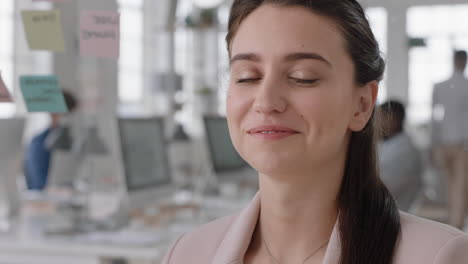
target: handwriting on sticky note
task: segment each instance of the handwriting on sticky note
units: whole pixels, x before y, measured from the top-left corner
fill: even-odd
[[[13,100],[1,76],[1,73],[0,76],[0,103],[11,102],[13,102]]]
[[[21,12],[27,41],[30,49],[35,50],[48,50],[62,52],[65,50],[63,31],[61,23],[61,16],[59,10],[38,11],[36,10],[25,10]]]
[[[20,85],[23,96],[28,112],[40,112],[63,113],[67,112],[67,109],[62,92],[61,91],[58,86],[57,76],[51,75],[49,76],[20,76]]]
[[[119,17],[118,13],[112,12],[108,12],[107,14],[103,14],[103,12],[100,13],[102,14],[96,13],[97,14],[92,14],[92,17],[96,25],[118,25],[119,23]]]
[[[120,42],[120,16],[118,12],[104,11],[85,11],[81,13],[80,20],[80,54],[83,56],[90,56],[112,58],[116,58],[119,56]]]
[[[41,23],[46,24],[51,24],[56,23],[57,19],[57,14],[53,13],[45,13],[41,14],[33,14],[32,19],[34,23],[39,24]]]

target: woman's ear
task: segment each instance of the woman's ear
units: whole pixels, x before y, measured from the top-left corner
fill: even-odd
[[[365,85],[356,89],[354,104],[354,112],[351,121],[349,125],[349,129],[355,132],[361,131],[365,127],[369,120],[373,112],[376,103],[378,92],[378,82],[374,80],[374,81],[369,82]]]

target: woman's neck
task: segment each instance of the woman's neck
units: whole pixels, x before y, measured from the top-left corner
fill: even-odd
[[[255,236],[257,243],[266,244],[276,260],[282,263],[300,263],[314,251],[329,240],[338,215],[338,205],[337,198],[341,181],[342,173],[338,171],[329,172],[319,174],[298,176],[291,176],[286,180],[279,181],[275,178],[264,175],[260,175],[261,207],[259,220]],[[315,263],[312,259],[324,255],[326,246],[306,263]]]

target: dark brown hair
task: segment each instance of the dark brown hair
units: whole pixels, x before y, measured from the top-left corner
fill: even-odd
[[[467,52],[463,50],[456,50],[458,51],[454,51],[454,59],[455,67],[459,69],[460,70],[464,71],[466,67],[467,61]]]
[[[377,110],[378,116],[379,121],[382,123],[377,126],[383,131],[380,131],[381,137],[385,140],[390,138],[397,134],[403,132],[404,124],[406,116],[406,112],[405,107],[403,103],[397,100],[389,100],[379,105]]]
[[[398,209],[395,201],[380,179],[377,166],[377,157],[375,144],[376,136],[373,114],[363,131],[352,132],[348,149],[345,171],[338,199],[340,212],[339,216],[341,249],[340,264],[391,264],[400,230],[400,221]],[[306,8],[312,12],[333,19],[337,24],[344,37],[346,48],[351,57],[355,67],[355,80],[357,84],[362,85],[374,80],[381,81],[385,67],[385,63],[381,56],[378,44],[371,30],[363,9],[356,0],[234,0],[231,10],[226,39],[229,51],[233,39],[242,21],[257,8],[264,4],[272,4],[288,7],[294,6]]]

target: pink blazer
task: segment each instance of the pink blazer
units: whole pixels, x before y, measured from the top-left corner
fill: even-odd
[[[244,256],[247,250],[259,216],[260,204],[259,194],[257,194],[250,204],[243,210],[237,214],[218,219],[182,236],[171,247],[163,260],[163,264],[242,264]],[[452,227],[420,218],[401,212],[401,236],[397,245],[394,264],[468,264],[468,235]],[[340,253],[339,233],[336,223],[322,264],[338,264]]]

